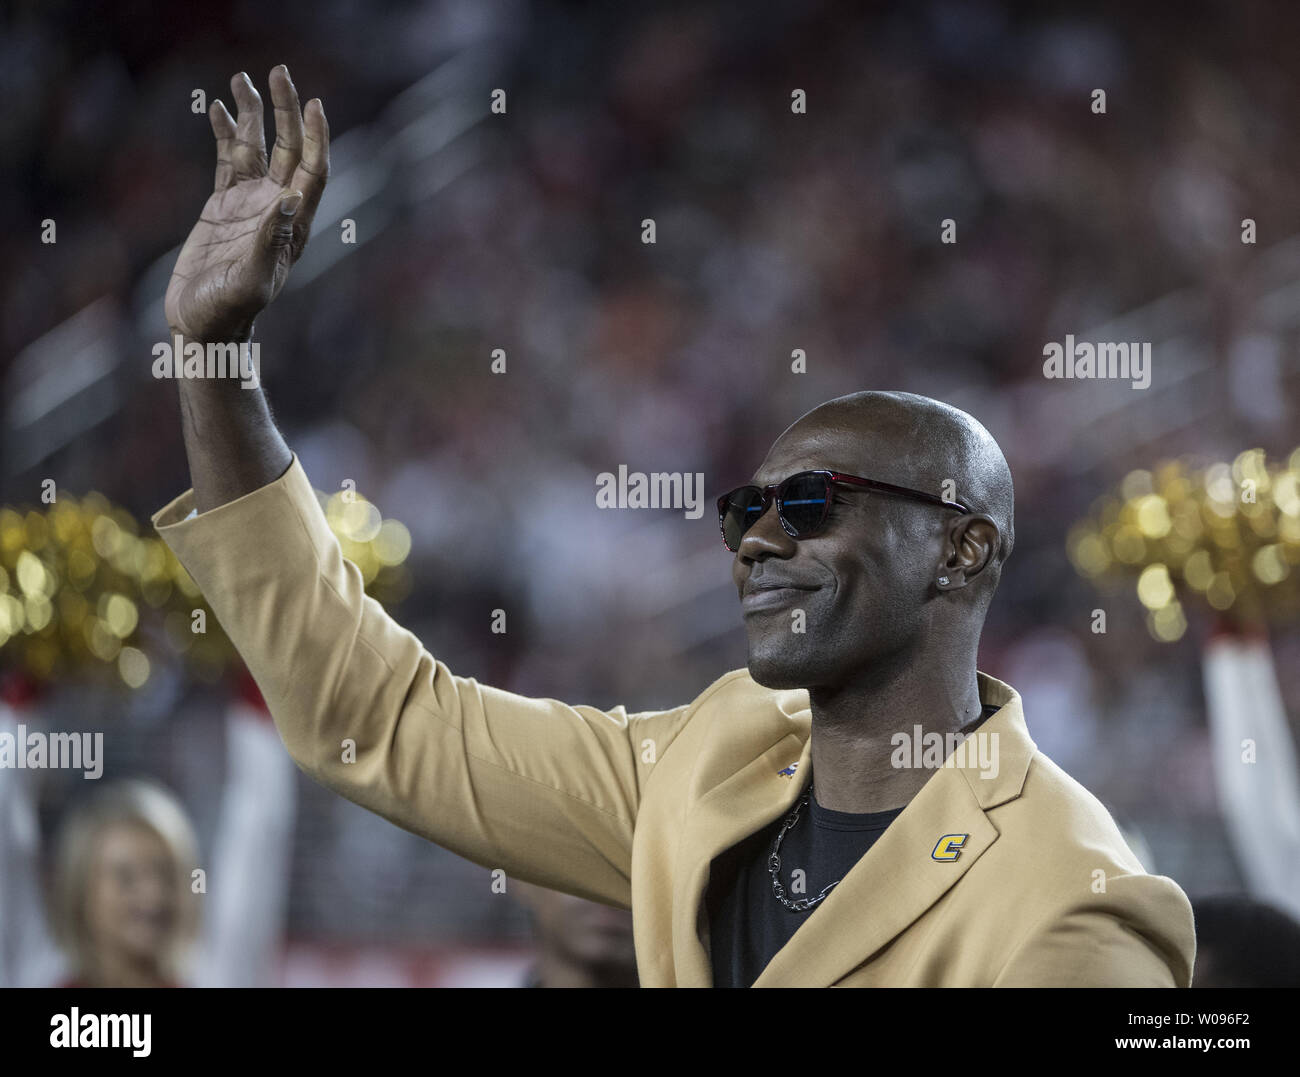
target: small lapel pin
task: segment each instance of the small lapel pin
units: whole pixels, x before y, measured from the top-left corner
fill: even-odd
[[[932,858],[937,861],[954,861],[960,856],[960,852],[969,835],[965,834],[947,834],[939,839],[932,853]]]
[[[799,761],[797,761],[778,771],[777,774],[784,777],[789,778],[793,777],[799,765]]]

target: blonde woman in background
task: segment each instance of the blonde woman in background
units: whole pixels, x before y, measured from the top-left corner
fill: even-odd
[[[51,924],[55,937],[71,961],[72,975],[63,987],[175,987],[188,979],[188,958],[198,925],[197,902],[191,887],[192,874],[198,866],[197,844],[191,824],[176,797],[156,784],[130,779],[105,787],[73,810],[57,839]]]
[[[157,783],[135,779],[115,780],[71,807],[55,839],[48,895],[42,889],[42,854],[37,807],[41,770],[0,768],[0,986],[154,986],[271,987],[279,981],[296,807],[296,771],[249,680],[224,715],[227,765],[211,848],[199,852],[193,827],[178,798]],[[35,707],[15,708],[0,694],[0,732],[16,733],[20,722],[34,726],[42,720]],[[206,871],[200,888],[192,873],[201,866]]]

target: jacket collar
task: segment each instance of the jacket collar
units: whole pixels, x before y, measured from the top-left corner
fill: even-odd
[[[1026,729],[1020,697],[1009,685],[977,672],[980,700],[1001,708],[980,727],[981,734],[997,734],[997,772],[985,778],[973,753],[958,766],[939,768],[884,833],[775,956],[753,986],[829,986],[875,954],[909,926],[954,885],[998,838],[998,831],[984,812],[1020,795],[1036,747]],[[703,986],[712,983],[709,957],[701,938],[707,937],[705,895],[712,859],[789,811],[811,778],[811,716],[806,692],[770,695],[756,732],[761,755],[710,787],[707,774],[685,826],[674,890],[672,930],[676,981],[680,986]],[[935,859],[936,845],[947,835],[966,835],[955,859]],[[779,774],[797,758],[798,765],[792,778]]]

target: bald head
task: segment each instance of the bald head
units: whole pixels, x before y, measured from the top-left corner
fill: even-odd
[[[1010,555],[1014,542],[1014,490],[1009,466],[998,444],[985,427],[968,413],[932,398],[897,391],[862,391],[830,400],[806,413],[781,435],[778,443],[788,437],[830,439],[841,443],[846,435],[858,441],[860,463],[854,466],[870,468],[856,473],[931,493],[966,504],[972,511],[990,515],[1001,536],[996,561],[999,566]]]

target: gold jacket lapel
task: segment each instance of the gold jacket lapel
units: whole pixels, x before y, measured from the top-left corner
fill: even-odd
[[[1008,685],[978,673],[981,701],[1001,707],[978,731],[997,735],[997,769],[991,778],[982,777],[977,754],[967,746],[958,757],[965,765],[939,768],[892,824],[774,957],[753,986],[829,986],[866,961],[906,929],[949,890],[998,838],[998,832],[984,811],[1019,795],[1035,748],[1025,727],[1019,696]],[[810,778],[805,764],[800,770],[805,782]]]
[[[900,934],[960,879],[998,837],[959,771],[941,769],[935,773],[913,800],[773,958],[753,986],[826,987],[843,977]],[[961,846],[945,850],[953,859],[934,859],[942,838],[957,835]]]
[[[713,982],[710,961],[703,939],[707,938],[708,923],[705,897],[712,860],[789,810],[806,785],[811,745],[793,732],[789,732],[744,768],[703,794],[689,813],[679,852],[674,893],[672,931],[676,982],[680,986],[709,986]],[[799,763],[793,776],[784,778],[778,773],[797,759]]]
[[[981,729],[999,734],[998,774],[992,779],[982,778],[972,754],[964,768],[940,768],[858,864],[844,878],[757,979],[754,986],[828,986],[848,973],[902,932],[942,896],[997,839],[998,832],[983,812],[1019,795],[1035,747],[1026,730],[1019,695],[1002,681],[977,673],[981,700],[1002,708]],[[706,888],[713,859],[790,810],[811,779],[810,712],[792,705],[793,692],[775,708],[751,716],[750,741],[762,753],[738,771],[726,772],[739,747],[731,740],[702,760],[675,865],[672,910],[673,977],[678,986],[709,986],[712,980],[707,940]],[[938,860],[933,857],[941,837],[966,834],[954,860]],[[798,756],[798,767],[790,778],[779,775]]]

